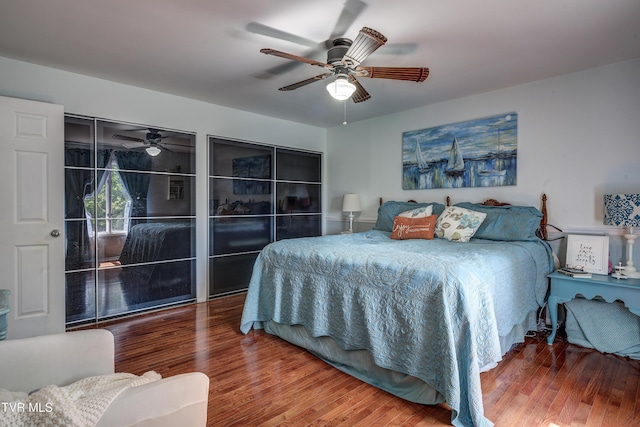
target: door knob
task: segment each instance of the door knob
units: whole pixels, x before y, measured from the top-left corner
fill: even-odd
[[[57,229],[55,229],[51,231],[50,235],[53,237],[59,237],[60,235],[60,231]]]

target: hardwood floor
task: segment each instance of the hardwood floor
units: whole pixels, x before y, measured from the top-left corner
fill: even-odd
[[[207,302],[144,315],[100,325],[114,333],[116,341],[116,371],[140,374],[152,369],[165,376],[200,370],[211,378],[207,426],[267,426],[282,425],[299,426],[316,425],[347,426],[415,426],[450,425],[451,411],[444,406],[425,406],[408,402],[373,387],[343,373],[321,361],[308,352],[261,331],[253,331],[245,336],[238,331],[245,294],[241,294]],[[640,426],[640,361],[604,354],[570,344],[560,338],[550,347],[542,336],[531,338],[508,354],[496,368],[482,375],[485,415],[498,426]]]

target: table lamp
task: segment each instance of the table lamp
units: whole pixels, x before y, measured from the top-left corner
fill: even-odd
[[[342,233],[349,234],[353,233],[353,226],[354,212],[358,212],[361,211],[360,200],[358,194],[344,194],[343,198],[342,207],[342,212],[348,213],[349,221],[349,230]]]
[[[634,226],[640,226],[640,194],[606,194],[604,197],[604,225],[614,225],[627,227],[627,233],[623,235],[627,240],[627,263],[624,269],[623,274],[628,277],[635,278],[640,278],[640,272],[638,272],[633,262],[633,245],[637,236],[633,231]]]

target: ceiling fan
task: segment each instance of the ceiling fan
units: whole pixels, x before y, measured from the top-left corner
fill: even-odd
[[[123,147],[130,149],[145,147],[145,151],[150,155],[155,157],[161,153],[163,149],[169,152],[174,152],[167,145],[184,146],[184,145],[172,143],[172,144],[161,142],[164,139],[169,137],[161,135],[157,129],[149,128],[144,139],[120,134],[113,134],[111,138],[126,141],[122,143]]]
[[[309,47],[310,49],[303,53],[302,56],[308,58],[317,58],[323,56],[326,50],[332,47],[335,39],[343,37],[356,20],[367,7],[367,4],[360,0],[346,0],[334,26],[334,27],[326,40],[319,42],[275,28],[266,25],[258,22],[251,22],[246,26],[246,30],[252,33]],[[292,70],[303,64],[294,60],[271,68],[254,75],[259,78],[270,78]],[[416,49],[416,45],[412,43],[408,44],[387,44],[381,53],[398,54],[406,54],[412,52]]]
[[[327,63],[267,48],[260,51],[265,54],[325,68],[327,72],[278,89],[284,91],[290,91],[320,80],[335,76],[335,80],[327,85],[327,89],[333,98],[340,100],[345,100],[351,97],[356,104],[372,98],[355,77],[377,78],[419,82],[424,82],[429,74],[429,69],[425,67],[377,67],[360,65],[367,57],[387,42],[387,38],[377,31],[364,26],[353,41],[349,39],[340,37],[333,40],[333,46],[327,51]]]

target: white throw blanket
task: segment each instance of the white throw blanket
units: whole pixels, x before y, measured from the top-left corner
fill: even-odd
[[[0,427],[30,427],[34,426],[69,427],[77,427],[94,426],[111,403],[121,392],[130,387],[135,387],[157,380],[162,377],[154,371],[150,371],[141,376],[124,373],[119,373],[86,378],[64,387],[52,385],[43,388],[23,399],[0,403]]]

